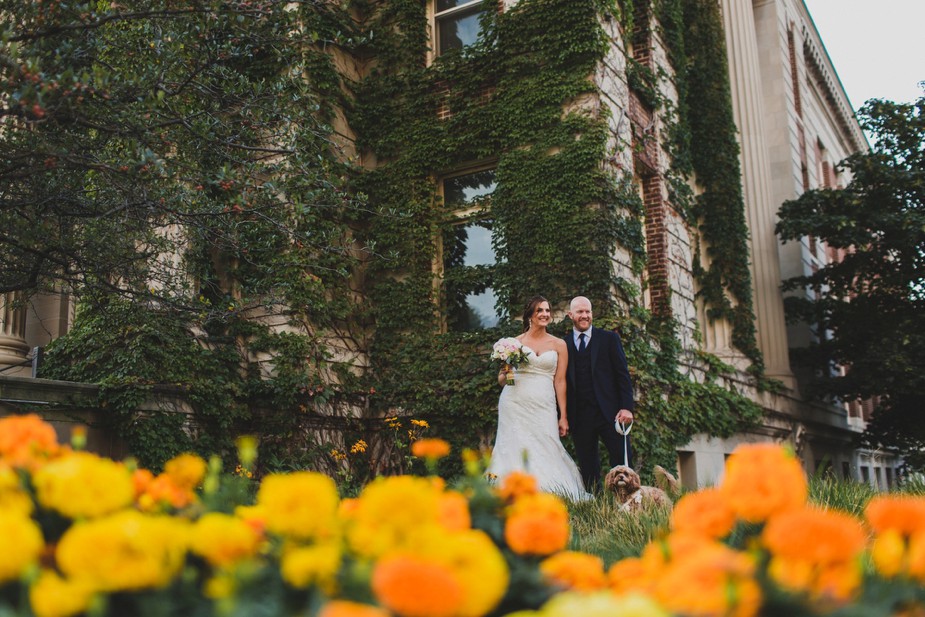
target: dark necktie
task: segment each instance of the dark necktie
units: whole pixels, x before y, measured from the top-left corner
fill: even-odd
[[[579,344],[578,351],[581,352],[585,351],[586,347],[586,334],[584,333],[580,333],[579,335],[579,339],[580,343]]]

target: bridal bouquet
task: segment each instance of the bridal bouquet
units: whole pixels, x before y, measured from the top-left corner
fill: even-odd
[[[523,363],[527,362],[527,353],[522,344],[518,339],[511,337],[503,338],[494,343],[491,359],[496,360],[501,360],[504,364],[506,383],[511,386],[515,385],[514,373],[513,368]]]

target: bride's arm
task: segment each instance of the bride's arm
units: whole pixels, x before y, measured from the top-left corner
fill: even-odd
[[[558,422],[559,432],[560,436],[565,436],[568,432],[569,427],[568,425],[566,401],[566,379],[568,360],[568,353],[566,344],[564,340],[559,339],[555,347],[558,358],[556,372],[554,376],[554,386],[558,409],[560,414]]]

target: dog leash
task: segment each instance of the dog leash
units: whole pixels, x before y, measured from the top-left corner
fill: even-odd
[[[615,422],[615,428],[617,432],[623,435],[624,439],[624,465],[629,468],[628,455],[628,435],[633,425],[634,421],[631,420],[628,425],[618,421]]]

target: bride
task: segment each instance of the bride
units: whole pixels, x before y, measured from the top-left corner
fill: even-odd
[[[549,334],[546,329],[551,320],[550,302],[538,295],[528,302],[523,315],[524,332],[516,338],[521,341],[527,353],[527,362],[516,368],[516,385],[505,385],[499,398],[497,434],[488,472],[500,479],[513,471],[524,471],[536,477],[540,490],[577,500],[587,498],[578,468],[559,440],[569,432],[566,408],[566,371],[568,360],[567,346],[564,340]],[[506,384],[503,370],[499,375],[499,385]]]

